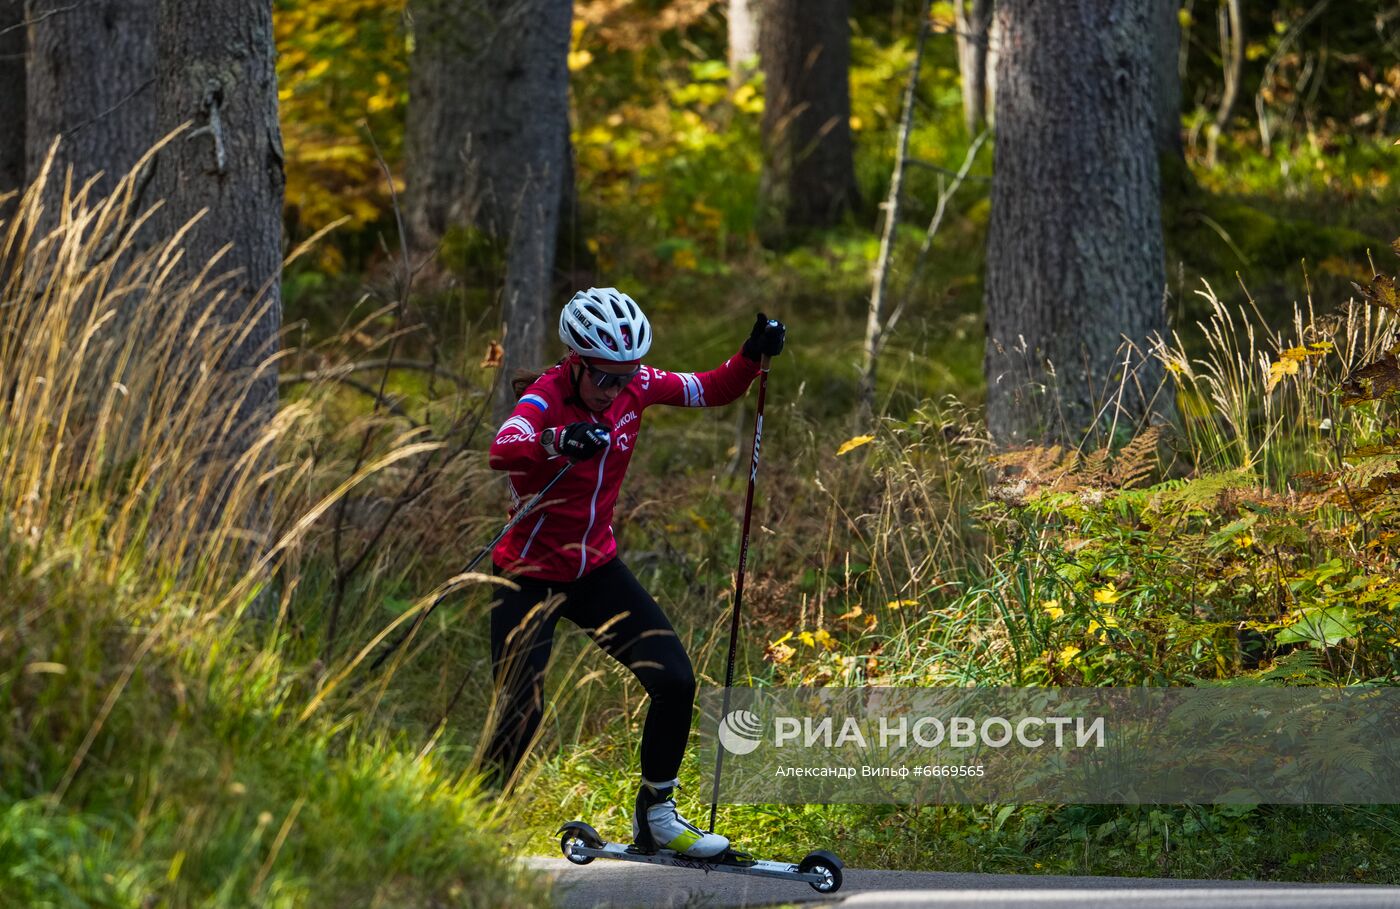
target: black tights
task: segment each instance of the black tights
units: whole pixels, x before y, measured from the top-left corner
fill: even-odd
[[[690,730],[696,682],[690,660],[664,613],[620,559],[615,559],[575,581],[557,582],[511,578],[521,589],[495,588],[499,601],[491,610],[491,647],[494,678],[499,701],[497,727],[485,753],[484,767],[504,781],[513,773],[540,724],[543,709],[545,673],[558,618],[566,618],[585,631],[598,646],[633,672],[651,697],[640,742],[641,776],[655,783],[677,778]],[[535,608],[553,594],[563,594],[564,600],[547,608]]]

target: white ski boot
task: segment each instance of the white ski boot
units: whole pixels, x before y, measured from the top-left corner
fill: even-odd
[[[633,842],[642,852],[653,853],[660,849],[668,849],[686,857],[706,859],[721,855],[730,845],[726,837],[702,831],[679,815],[674,798],[678,780],[655,783],[643,779],[637,797],[633,820]]]

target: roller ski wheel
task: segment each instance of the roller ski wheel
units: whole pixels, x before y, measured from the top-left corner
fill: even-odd
[[[817,850],[808,854],[798,866],[798,872],[806,874],[819,874],[822,880],[808,882],[816,892],[827,894],[839,891],[843,881],[842,869],[844,864],[833,854],[824,850]]]
[[[563,855],[571,863],[582,866],[594,862],[594,856],[582,854],[579,850],[580,846],[597,849],[604,846],[605,842],[590,825],[582,822],[571,822],[560,829],[561,837],[560,844]]]

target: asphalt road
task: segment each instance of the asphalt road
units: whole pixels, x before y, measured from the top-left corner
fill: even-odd
[[[556,909],[732,909],[789,905],[851,909],[911,909],[922,907],[941,909],[1069,909],[1073,907],[1142,907],[1146,909],[1361,909],[1400,909],[1400,887],[1272,884],[1231,881],[1186,881],[1157,879],[882,871],[846,869],[844,886],[837,895],[819,895],[806,884],[604,860],[577,867],[560,858],[536,857],[525,860],[531,866],[555,876]]]

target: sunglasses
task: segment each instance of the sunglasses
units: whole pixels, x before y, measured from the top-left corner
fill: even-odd
[[[640,373],[640,366],[627,373],[612,373],[601,370],[584,361],[583,366],[595,386],[600,389],[619,388],[625,387]]]

